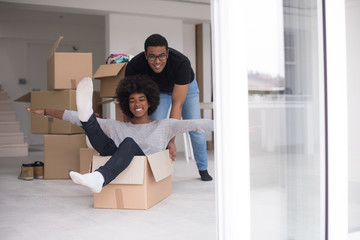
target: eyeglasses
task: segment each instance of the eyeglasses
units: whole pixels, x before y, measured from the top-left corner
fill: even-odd
[[[151,55],[147,56],[148,61],[154,62],[154,60],[155,62],[157,58],[161,61],[165,61],[167,58],[167,54],[160,54],[159,56]]]

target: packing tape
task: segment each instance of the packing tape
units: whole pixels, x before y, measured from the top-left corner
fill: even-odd
[[[117,206],[118,210],[120,208],[124,208],[124,204],[123,195],[122,189],[115,189],[116,201]]]

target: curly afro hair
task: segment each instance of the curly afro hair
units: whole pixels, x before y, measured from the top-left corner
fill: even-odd
[[[155,112],[158,106],[160,101],[160,96],[159,98],[160,93],[157,84],[147,75],[134,75],[132,76],[126,76],[118,85],[116,90],[117,100],[123,113],[132,118],[133,116],[130,110],[129,105],[129,96],[134,93],[144,93],[146,97],[149,104],[148,113],[149,116]]]

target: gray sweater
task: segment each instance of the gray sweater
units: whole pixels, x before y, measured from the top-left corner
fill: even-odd
[[[104,133],[114,141],[117,146],[127,137],[130,137],[134,139],[146,155],[147,155],[165,150],[171,138],[178,134],[190,131],[213,131],[213,120],[207,119],[182,120],[172,119],[164,119],[155,121],[145,124],[133,124],[129,122],[122,122],[117,120],[97,118],[98,122]],[[79,126],[81,126],[77,111],[64,110],[63,119]]]

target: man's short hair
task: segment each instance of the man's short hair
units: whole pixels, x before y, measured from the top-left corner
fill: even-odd
[[[151,34],[145,41],[144,46],[145,52],[147,51],[148,47],[153,46],[165,46],[167,51],[168,49],[168,43],[166,39],[166,38],[159,34]]]

